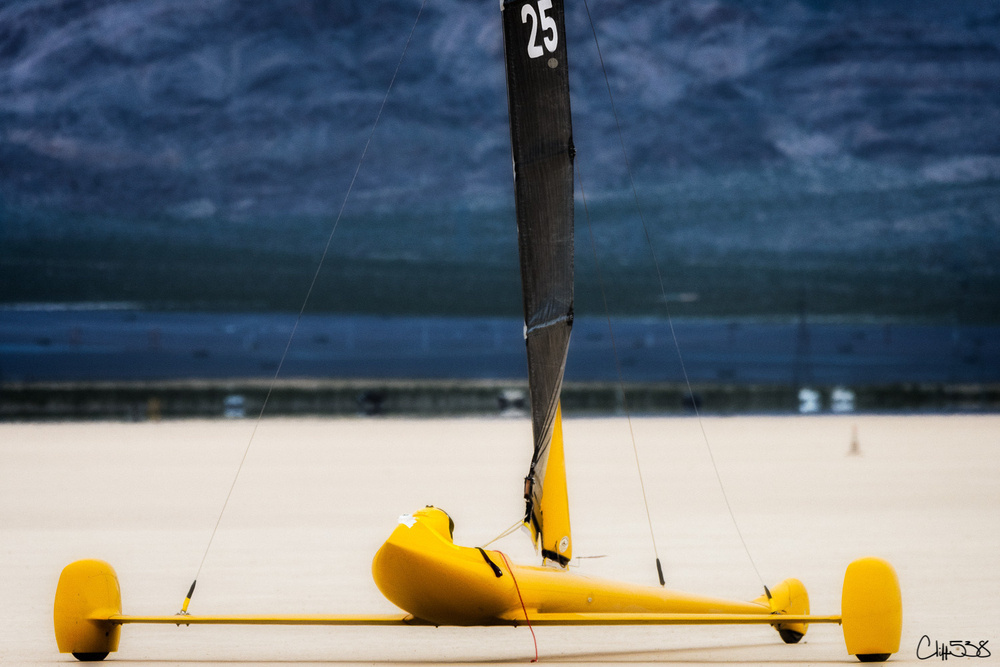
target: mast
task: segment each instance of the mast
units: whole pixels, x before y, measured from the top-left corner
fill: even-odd
[[[517,222],[534,449],[525,487],[526,510],[524,519],[544,557],[565,566],[573,556],[566,489],[559,400],[573,318],[573,149],[563,0],[503,0],[502,8],[509,115],[513,160]]]

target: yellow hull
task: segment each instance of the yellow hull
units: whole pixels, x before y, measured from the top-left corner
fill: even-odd
[[[411,515],[405,515],[373,560],[373,576],[376,584],[385,597],[418,619],[437,625],[493,625],[524,621],[527,614],[532,620],[554,614],[655,614],[766,615],[776,612],[808,614],[808,599],[804,587],[795,580],[788,580],[777,587],[771,601],[763,596],[755,601],[735,601],[697,596],[661,588],[647,587],[593,578],[569,572],[561,568],[514,565],[499,551],[487,551],[455,545],[451,538],[448,516],[437,508],[426,508]],[[786,607],[775,610],[771,605],[782,596]],[[801,634],[805,633],[805,624],[799,623],[795,629]]]

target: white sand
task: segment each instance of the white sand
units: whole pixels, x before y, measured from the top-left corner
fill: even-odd
[[[869,417],[707,418],[704,423],[729,499],[759,573],[768,584],[793,575],[806,583],[815,613],[839,613],[843,571],[852,558],[874,554],[894,562],[902,584],[904,607],[903,643],[893,662],[921,664],[914,653],[919,639],[988,641],[994,657],[971,664],[1000,662],[1000,416],[936,417]],[[370,578],[370,560],[401,514],[433,502],[455,518],[457,543],[475,545],[487,541],[520,517],[530,430],[527,420],[477,419],[436,420],[339,419],[262,421],[207,559],[190,610],[195,613],[392,613]],[[51,621],[52,600],[60,569],[73,559],[95,557],[112,562],[120,577],[126,613],[170,614],[178,610],[198,566],[254,424],[251,420],[112,424],[0,424],[0,662],[13,665],[74,663],[56,650]],[[450,663],[526,662],[534,653],[527,629],[125,626],[120,651],[107,659],[123,664]],[[762,587],[728,515],[696,419],[633,419],[660,556],[671,588],[734,598],[753,598]],[[581,572],[653,584],[657,575],[625,419],[569,419],[565,427],[576,555],[607,555],[580,561]],[[766,627],[539,628],[536,632],[543,662],[611,663],[856,663],[845,651],[840,627],[817,625],[799,645],[786,646]],[[523,563],[535,560],[526,538],[518,533],[496,545]],[[857,425],[862,456],[848,457],[852,425]]]

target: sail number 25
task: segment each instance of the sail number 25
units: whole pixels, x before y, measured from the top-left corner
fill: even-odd
[[[559,37],[556,21],[546,13],[552,8],[552,0],[537,0],[537,11],[533,4],[529,2],[524,5],[521,12],[522,23],[531,23],[527,52],[530,58],[537,58],[544,55],[546,51],[551,53],[557,49]]]

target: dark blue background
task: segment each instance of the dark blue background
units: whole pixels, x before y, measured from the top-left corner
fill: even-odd
[[[843,323],[694,320],[680,319],[674,325],[686,370],[692,382],[793,385],[870,385],[915,382],[950,383],[1000,383],[1000,327],[925,325],[893,323]],[[128,310],[64,311],[0,311],[0,382],[15,382],[273,377],[296,320],[295,314],[210,314],[154,313]],[[501,318],[306,316],[301,320],[280,376],[286,378],[526,378],[526,368],[521,321]],[[664,320],[628,318],[613,320],[615,344],[625,382],[678,382],[684,379],[668,323]],[[568,381],[617,381],[617,372],[606,319],[578,317],[572,336],[566,375]]]

